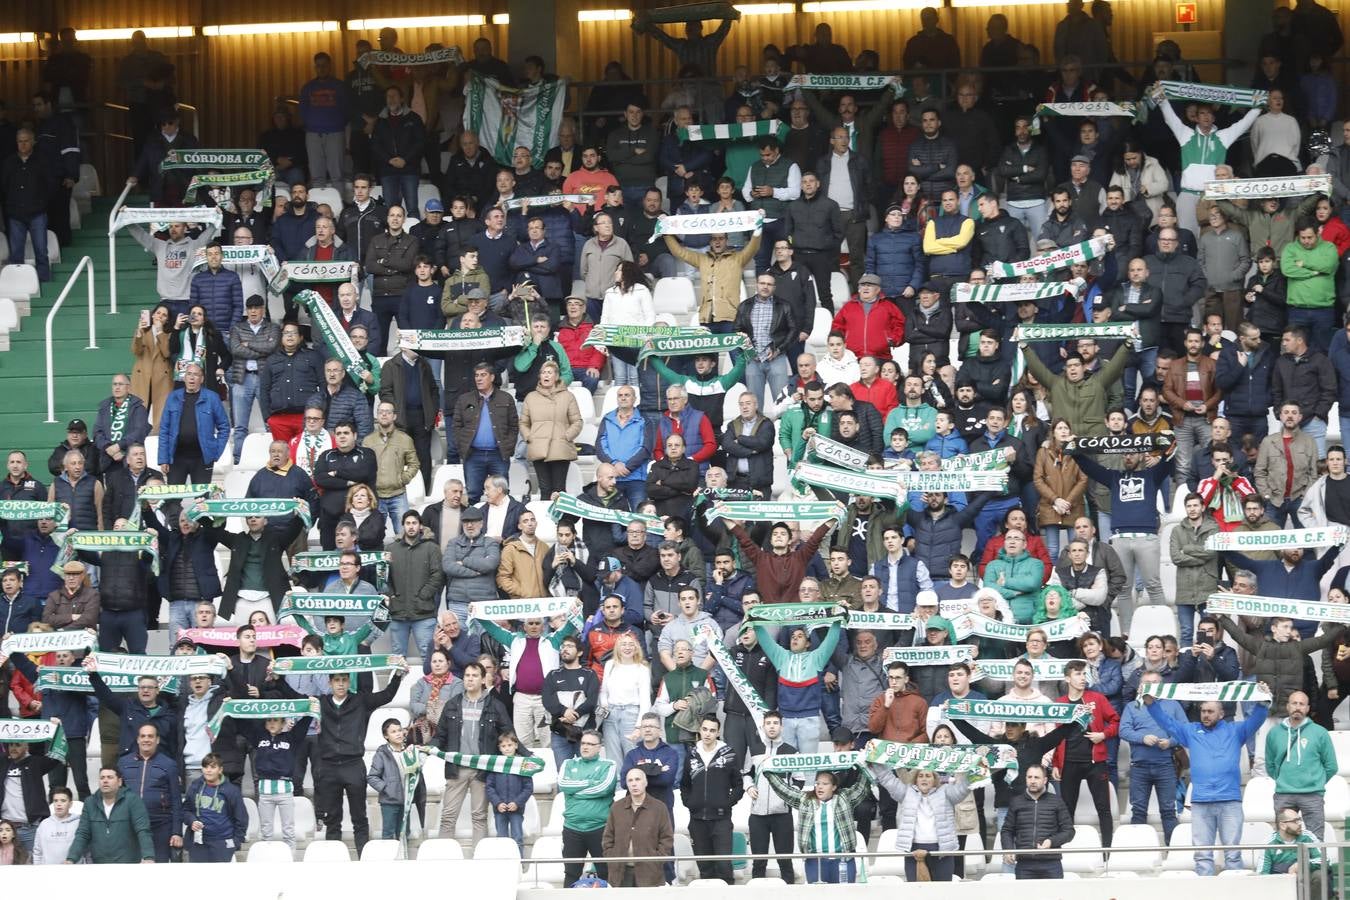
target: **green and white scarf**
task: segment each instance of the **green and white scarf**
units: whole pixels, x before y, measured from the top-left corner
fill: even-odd
[[[857,472],[865,471],[869,454],[819,434],[815,434],[808,443],[808,452],[814,458],[829,464]]]
[[[981,779],[988,769],[1008,769],[1005,779],[1010,782],[1016,779],[1020,767],[1014,748],[1006,744],[974,746],[942,746],[925,743],[903,743],[876,739],[865,753],[866,762],[884,765],[889,768],[937,772],[941,774],[971,776]]]
[[[68,745],[61,723],[43,719],[20,719],[6,718],[0,720],[0,744],[11,743],[19,743],[34,744],[51,742],[45,755],[58,763],[64,764],[68,753]]]
[[[817,522],[841,518],[845,511],[844,504],[834,501],[746,501],[717,503],[707,513],[706,518],[711,522],[723,518],[729,518],[734,521],[772,522],[786,521]]]
[[[1221,551],[1276,550],[1344,545],[1350,538],[1350,529],[1343,525],[1329,525],[1316,528],[1272,530],[1249,532],[1220,532],[1210,535],[1206,540],[1206,549]]]
[[[335,572],[338,568],[341,554],[336,552],[316,551],[307,551],[291,555],[291,571],[305,573]],[[391,555],[388,551],[360,551],[360,566],[365,567],[373,567],[376,574],[376,587],[383,590],[388,578]]]
[[[65,564],[74,559],[78,551],[97,552],[111,551],[145,553],[151,558],[153,575],[159,576],[158,536],[152,531],[85,531],[67,534],[51,568],[52,572],[60,574]]]
[[[1014,342],[1061,342],[1085,338],[1138,340],[1138,327],[1136,322],[1127,323],[1057,324],[1022,324],[1015,328],[1012,338]]]
[[[1281,177],[1235,179],[1207,182],[1205,186],[1204,199],[1252,198],[1257,199],[1292,197],[1318,193],[1330,196],[1332,189],[1332,175],[1304,175]]]
[[[1015,278],[1030,274],[1042,274],[1067,268],[1076,263],[1087,262],[1104,256],[1109,251],[1107,239],[1110,235],[1102,235],[1067,247],[1061,248],[1015,263],[992,262],[985,267],[989,277],[1000,279]]]
[[[149,225],[152,232],[164,230],[171,222],[187,222],[208,224],[219,230],[222,223],[222,214],[219,207],[195,207],[165,208],[134,208],[124,207],[118,211],[114,218],[111,231],[116,232],[130,225],[139,224]]]
[[[1268,91],[1224,85],[1201,84],[1168,80],[1156,83],[1168,100],[1189,100],[1241,108],[1265,107],[1268,102]]]
[[[59,502],[20,500],[0,500],[0,519],[15,521],[29,521],[43,519],[54,519],[59,529],[64,529],[69,519],[70,508],[67,504]]]
[[[357,64],[363,68],[374,65],[398,67],[414,67],[430,65],[462,64],[464,60],[458,47],[451,47],[414,54],[372,50],[357,57]]]
[[[309,504],[306,500],[295,498],[255,498],[251,499],[213,499],[200,501],[188,509],[188,520],[194,522],[203,517],[220,518],[233,516],[270,518],[292,516],[299,517],[307,531],[311,526],[311,515]]]
[[[1033,283],[981,284],[959,283],[953,286],[952,303],[975,303],[1018,302],[1056,298],[1062,296],[1068,287],[1066,282],[1035,282]]]
[[[490,328],[431,330],[399,330],[400,347],[420,351],[444,351],[449,352],[523,346],[526,341],[526,330],[520,326],[503,326]]]
[[[677,132],[679,140],[683,142],[692,142],[712,140],[727,140],[750,139],[778,136],[785,124],[779,119],[749,121],[710,125],[694,125],[679,128]]]
[[[831,771],[852,769],[864,763],[864,754],[860,751],[851,750],[811,753],[775,754],[764,758],[759,764],[758,771],[762,773],[793,773],[807,771]]]
[[[279,619],[289,616],[302,615],[312,617],[343,616],[372,616],[381,606],[386,604],[386,598],[380,595],[364,595],[329,592],[302,593],[289,591],[285,594],[277,615]]]
[[[1008,474],[1007,470],[982,469],[968,469],[951,471],[898,471],[894,473],[896,488],[902,497],[907,492],[936,493],[994,491],[1002,491],[1006,489]]]
[[[261,720],[275,718],[297,718],[306,716],[317,717],[320,713],[318,699],[300,698],[291,699],[228,699],[223,701],[219,709],[206,723],[206,729],[212,741],[218,737],[226,718]]]
[[[650,340],[651,347],[644,345],[639,353],[639,364],[654,356],[664,357],[715,354],[740,350],[749,350],[751,346],[750,338],[743,333],[725,334],[706,333],[697,335],[655,337]]]
[[[818,90],[831,91],[835,90],[866,91],[883,89],[893,85],[898,87],[900,83],[897,76],[885,75],[838,73],[820,74],[822,73],[793,75],[785,89]]]
[[[485,620],[492,621],[539,618],[546,621],[556,616],[572,616],[580,609],[580,601],[573,597],[544,597],[535,598],[471,602],[468,607],[468,621]]]
[[[356,350],[349,336],[339,323],[332,309],[320,295],[310,290],[305,290],[296,295],[295,300],[308,311],[313,325],[325,343],[343,364],[349,376],[359,383],[370,369],[363,354]]]
[[[418,752],[438,757],[453,765],[490,773],[533,776],[543,771],[546,765],[542,758],[531,756],[515,756],[467,754],[444,750],[431,746],[417,746]]]
[[[1304,621],[1350,623],[1350,605],[1342,604],[1240,594],[1228,592],[1217,592],[1209,595],[1205,607],[1207,614],[1219,614],[1240,615],[1264,618],[1287,618]]]
[[[1017,663],[1025,662],[1031,665],[1033,670],[1033,678],[1037,681],[1051,681],[1064,679],[1064,665],[1072,660],[1048,658],[1032,659],[1022,657],[1003,660],[981,660],[975,664],[975,670],[971,677],[972,682],[988,678],[999,681],[1010,682],[1013,676],[1013,671]]]
[[[977,471],[1003,469],[1008,468],[1008,462],[1003,448],[998,448],[991,450],[963,454],[941,460],[941,472]]]
[[[678,326],[659,324],[647,325],[596,325],[583,343],[583,347],[600,347],[604,346],[631,349],[640,349],[649,341],[664,337],[699,337],[709,333],[706,328],[699,326]]]
[[[633,522],[644,522],[649,533],[664,536],[664,524],[659,518],[642,514],[596,506],[583,502],[574,495],[563,493],[549,506],[548,514],[556,523],[565,516],[610,524],[617,524],[626,527]]]
[[[108,431],[108,443],[118,443],[124,438],[131,401],[130,396],[119,402],[111,401],[109,406],[110,420]]]
[[[258,195],[259,202],[264,208],[270,203],[274,173],[269,166],[249,171],[245,171],[194,175],[190,180],[185,190],[185,197],[193,197],[199,188],[231,188],[261,185],[262,188]]]
[[[595,199],[595,193],[588,194],[555,194],[536,196],[514,197],[501,204],[506,210],[522,209],[528,207],[545,207],[569,203],[585,205],[593,203]]]
[[[138,677],[148,676],[155,677],[169,676],[180,677],[198,675],[223,676],[228,670],[228,662],[218,655],[174,656],[152,656],[96,652],[94,656],[96,670],[101,676],[105,674]]]
[[[1056,724],[1077,723],[1086,730],[1092,723],[1093,709],[1084,703],[1052,703],[967,699],[946,701],[943,708],[946,716],[951,719],[964,721],[1050,723]]]
[[[1268,702],[1272,700],[1271,692],[1250,681],[1229,681],[1224,682],[1168,683],[1141,683],[1138,688],[1138,701],[1141,705],[1145,696],[1182,701],[1204,702],[1208,701],[1231,702]]]
[[[36,633],[19,633],[11,634],[0,643],[0,661],[14,653],[44,653],[62,651],[78,651],[90,649],[96,645],[97,635],[95,631],[86,629]]]
[[[1169,432],[1161,433],[1085,436],[1079,437],[1068,449],[1083,452],[1112,455],[1116,454],[1143,453],[1155,451],[1165,451],[1171,448],[1175,441],[1174,436]]]
[[[706,642],[709,651],[724,674],[728,683],[740,698],[749,712],[758,731],[763,732],[763,716],[770,709],[754,686],[733,659],[730,651],[722,640],[720,629],[704,623],[697,626],[696,631]]]
[[[174,381],[182,381],[188,366],[195,365],[205,373],[205,358],[207,347],[206,336],[202,330],[189,327],[183,330],[179,357],[175,360],[174,369]]]
[[[273,661],[272,667],[275,672],[289,674],[342,674],[352,672],[373,672],[390,670],[406,671],[406,664],[393,661],[393,654],[351,654],[345,655],[284,657]]]
[[[358,271],[358,263],[351,261],[287,261],[281,265],[285,282],[336,284],[353,281]]]
[[[896,500],[896,472],[892,470],[881,472],[876,471],[852,472],[834,467],[802,462],[793,470],[791,478],[794,483],[857,495],[864,495],[891,501]]]
[[[1048,118],[1069,117],[1088,117],[1092,118],[1109,117],[1135,117],[1137,110],[1134,102],[1089,101],[1091,102],[1080,102],[1044,103],[1038,105],[1034,113],[1037,117],[1044,115]]]
[[[665,216],[658,220],[649,243],[655,242],[657,238],[666,235],[701,235],[753,231],[756,235],[761,232],[765,219],[763,210],[716,212],[682,215]]]
[[[94,690],[88,672],[81,667],[67,667],[41,666],[35,688],[40,691],[49,690],[91,694]],[[107,689],[114,693],[133,693],[138,690],[137,677],[129,675],[99,674]],[[175,677],[158,677],[158,682],[160,691],[171,693],[179,693],[179,679]]]
[[[28,561],[18,560],[13,561],[9,560],[4,560],[0,562],[0,572],[8,571],[12,569],[26,577],[30,571]]]
[[[905,662],[908,667],[921,666],[948,666],[958,663],[971,663],[974,659],[974,648],[968,645],[941,645],[937,646],[888,647],[883,654],[883,664],[888,665],[897,661]]]
[[[851,630],[913,630],[918,622],[912,614],[881,611],[872,612],[857,610],[850,610],[845,627]]]
[[[137,501],[146,501],[185,500],[217,495],[221,493],[220,487],[212,483],[192,483],[188,484],[147,484],[137,488]]]
[[[960,616],[952,622],[958,641],[972,635],[1025,645],[1027,635],[1034,630],[1044,631],[1049,642],[1076,639],[1091,630],[1089,624],[1079,616],[1048,621],[1037,625],[1022,625],[1004,622],[971,612]]]
[[[161,171],[179,169],[257,169],[270,165],[270,159],[264,151],[256,149],[193,149],[189,150],[170,150],[160,165]]]
[[[847,609],[839,604],[829,603],[775,603],[771,604],[758,604],[745,611],[745,624],[743,628],[757,626],[794,627],[798,626],[815,627],[843,624],[847,618]]]
[[[226,245],[221,247],[222,255],[222,266],[230,270],[251,267],[257,267],[272,290],[279,292],[285,288],[286,280],[282,267],[272,246],[264,244],[253,244],[249,245]],[[207,266],[204,247],[194,253],[193,269],[198,270]]]

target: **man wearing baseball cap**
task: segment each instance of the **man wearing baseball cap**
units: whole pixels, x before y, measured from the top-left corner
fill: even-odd
[[[455,261],[451,258],[452,236],[452,227],[444,219],[445,208],[441,198],[432,197],[423,205],[423,219],[409,229],[409,233],[418,241],[419,255],[425,255],[433,264],[433,279],[439,284],[450,275],[450,265]]]
[[[48,471],[53,476],[60,476],[64,470],[66,453],[71,450],[77,450],[85,456],[85,471],[95,476],[99,474],[99,455],[97,449],[91,441],[87,424],[84,419],[76,418],[69,421],[66,430],[66,438],[52,452],[48,460]]]

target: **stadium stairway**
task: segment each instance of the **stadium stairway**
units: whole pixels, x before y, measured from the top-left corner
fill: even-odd
[[[10,332],[10,347],[0,354],[0,396],[7,398],[0,405],[0,444],[8,449],[21,449],[28,454],[31,472],[45,482],[51,480],[45,464],[50,453],[65,437],[65,427],[70,418],[85,418],[92,433],[98,403],[109,395],[111,376],[120,371],[129,373],[132,362],[130,342],[139,312],[156,302],[154,261],[125,233],[118,236],[119,308],[117,315],[108,315],[110,289],[106,224],[113,200],[95,197],[92,214],[83,218],[84,227],[74,232],[72,246],[62,249],[62,262],[53,266],[53,280],[42,285],[41,295],[31,298],[31,314],[21,317],[18,330]],[[46,423],[45,349],[44,334],[46,317],[79,261],[89,255],[95,274],[96,350],[88,349],[87,290],[83,276],[72,289],[53,324],[56,423]],[[128,197],[129,205],[146,206],[145,197]]]

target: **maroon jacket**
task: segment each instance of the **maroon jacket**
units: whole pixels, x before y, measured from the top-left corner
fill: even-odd
[[[827,521],[821,524],[805,542],[785,555],[778,555],[760,548],[750,537],[741,525],[737,524],[730,527],[730,531],[737,537],[742,551],[755,563],[757,588],[763,602],[770,603],[796,602],[800,583],[805,576],[810,559],[816,552],[829,530],[831,523]]]

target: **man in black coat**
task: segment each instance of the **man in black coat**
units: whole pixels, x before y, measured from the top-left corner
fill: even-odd
[[[773,453],[775,430],[772,422],[760,414],[758,399],[747,392],[741,394],[738,400],[740,415],[728,422],[721,436],[721,445],[728,457],[727,469],[729,486],[733,488],[746,488],[762,492],[763,496],[770,496],[773,479]]]
[[[1059,796],[1047,791],[1047,774],[1043,765],[1034,764],[1024,769],[1025,791],[1010,796],[1006,816],[1001,831],[1001,845],[1007,850],[1061,848],[1073,839],[1075,832],[1072,816]],[[1016,879],[1063,879],[1062,857],[1057,854],[1044,854],[1022,857],[1014,852],[1004,852],[1004,864],[1015,864]]]
[[[234,616],[241,590],[265,590],[275,606],[279,606],[285,594],[290,588],[290,582],[282,562],[282,554],[305,528],[301,519],[292,516],[280,530],[266,527],[269,519],[252,516],[245,519],[246,532],[228,532],[222,526],[203,524],[202,531],[230,550],[230,560],[219,610],[221,618],[228,619]],[[246,569],[246,563],[260,563],[262,576],[261,584],[245,580],[245,573],[257,570],[250,564]]]
[[[163,481],[163,474],[158,470],[147,466],[145,447],[137,442],[128,446],[121,463],[106,473],[104,479],[103,520],[106,524],[114,522],[119,518],[130,518],[139,503],[137,497],[139,489],[152,480]]]
[[[334,533],[338,520],[345,512],[347,490],[356,484],[373,485],[376,477],[377,463],[373,451],[356,445],[356,426],[350,421],[336,424],[333,431],[336,448],[325,451],[316,461],[313,476],[314,482],[321,492],[319,516],[320,539],[323,549],[330,551],[335,548]]]

